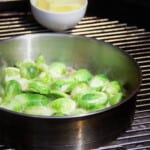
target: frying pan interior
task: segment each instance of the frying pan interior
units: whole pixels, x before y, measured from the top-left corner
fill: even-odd
[[[34,35],[28,35],[17,38],[0,43],[0,55],[8,66],[13,66],[17,61],[21,61],[25,59],[35,59],[37,56],[42,55],[44,56],[48,64],[55,61],[61,61],[74,68],[86,68],[90,70],[94,74],[98,73],[102,73],[106,75],[111,79],[120,81],[125,88],[128,94],[131,94],[138,87],[139,83],[139,68],[132,59],[121,50],[117,48],[103,42],[100,42],[90,39],[79,37],[69,35],[57,34],[36,34]]]

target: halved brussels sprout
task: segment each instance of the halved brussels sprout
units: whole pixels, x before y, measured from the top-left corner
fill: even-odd
[[[37,57],[35,61],[35,64],[38,69],[42,72],[44,71],[45,72],[46,71],[47,73],[48,69],[48,64],[47,66],[45,58],[41,55]]]
[[[49,108],[45,106],[28,106],[30,107],[26,107],[24,111],[23,112],[23,113],[33,115],[49,116],[51,116],[53,113],[53,111]]]
[[[28,89],[28,85],[30,81],[31,80],[29,80],[25,78],[19,78],[21,79],[17,79],[17,80],[19,83],[21,87],[22,92],[23,91],[27,91]]]
[[[13,99],[4,99],[4,100],[1,105],[2,108],[4,108],[17,112],[22,112],[26,106],[28,101],[27,97],[25,96],[27,95],[22,94],[18,94],[20,95],[16,95]]]
[[[55,112],[56,113],[60,113],[66,115],[70,115],[71,112],[75,110],[76,106],[76,103],[72,100],[68,98],[60,98],[58,99],[57,99],[51,102],[50,107],[51,105],[51,107]]]
[[[119,92],[115,94],[115,95],[110,98],[109,97],[109,101],[110,105],[113,105],[118,103],[122,101],[122,100],[125,95],[123,93]]]
[[[18,101],[11,101],[5,100],[1,103],[0,107],[3,108],[17,112],[22,112],[24,109],[24,105],[25,107],[24,103],[19,102],[18,104]]]
[[[94,89],[101,90],[109,81],[109,80],[106,76],[102,74],[97,74],[99,75],[95,75],[90,81],[89,84],[91,88],[96,88]]]
[[[87,82],[92,78],[92,74],[86,69],[80,69],[76,71],[75,71],[73,75],[72,76],[74,79],[80,82]]]
[[[26,90],[33,92],[41,94],[49,94],[50,93],[50,89],[48,85],[36,80],[33,80],[29,82],[28,85],[28,89]]]
[[[85,83],[81,82],[77,84],[76,85],[72,90],[71,93],[71,97],[74,99],[78,99],[78,97],[81,97],[79,96],[86,94],[84,93],[88,93],[93,90]]]
[[[63,79],[59,79],[52,84],[51,87],[52,89],[60,91],[66,93],[70,93],[73,88],[76,84],[77,82],[75,80],[71,79],[65,79],[67,78]]]
[[[68,70],[66,65],[63,63],[57,62],[53,62],[55,63],[50,64],[49,69],[48,67],[49,72],[52,76],[52,77],[56,79],[59,78],[60,78],[66,74]]]
[[[117,93],[122,91],[122,88],[119,82],[117,81],[113,81],[109,82],[106,86],[104,86],[102,90],[106,92],[109,96],[113,96],[113,95],[117,94]]]
[[[102,106],[107,104],[108,100],[107,95],[103,92],[94,92],[92,93],[86,93],[85,95],[81,96],[81,98],[77,100],[77,103],[79,106],[80,107],[88,110],[93,109],[98,109]]]
[[[11,110],[18,112],[23,112],[26,107],[31,106],[48,106],[50,102],[48,98],[48,97],[38,94],[26,93],[23,93],[16,95],[13,99],[9,100],[4,100],[1,105],[1,107]]]
[[[50,90],[50,92],[48,96],[49,96],[50,100],[54,100],[60,98],[69,98],[69,95],[63,92],[56,90]]]
[[[76,116],[86,114],[88,113],[88,111],[84,109],[80,108],[76,108],[71,114],[71,115]]]
[[[20,78],[20,70],[18,68],[14,67],[6,67],[5,70],[5,82],[6,82],[10,80],[15,80]]]
[[[29,79],[32,79],[36,77],[37,75],[38,77],[39,71],[34,62],[30,61],[25,61],[21,63],[20,66],[20,71],[21,77]]]
[[[40,75],[36,77],[36,79],[44,83],[45,84],[49,85],[50,86],[52,84],[53,80],[52,76],[47,72],[42,72],[39,74]]]
[[[11,99],[17,95],[21,93],[21,87],[18,81],[14,80],[11,80],[7,82],[5,86],[4,92],[6,93],[4,95],[6,99],[7,96],[7,99]]]
[[[50,103],[50,101],[48,97],[43,95],[30,93],[25,93],[21,95],[25,97],[26,97],[27,101],[26,107],[27,106],[48,106]]]

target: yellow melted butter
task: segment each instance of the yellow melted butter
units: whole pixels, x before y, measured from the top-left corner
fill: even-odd
[[[49,8],[49,2],[46,0],[38,0],[37,3],[37,7],[44,10],[48,10]]]
[[[66,2],[65,1],[63,2],[62,0],[60,4],[60,1],[50,0],[38,0],[37,4],[37,8],[38,7],[41,9],[54,12],[68,12],[77,10],[81,8],[81,4],[73,2],[68,2],[70,1]]]

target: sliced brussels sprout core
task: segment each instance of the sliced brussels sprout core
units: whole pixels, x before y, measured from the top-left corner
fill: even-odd
[[[40,55],[34,60],[27,60],[16,62],[15,67],[9,66],[5,68],[5,74],[4,81],[3,85],[0,85],[0,107],[11,110],[16,112],[23,113],[31,115],[60,116],[76,116],[83,115],[89,113],[94,112],[110,107],[119,103],[124,99],[125,95],[125,91],[119,81],[115,80],[111,81],[107,76],[101,73],[95,75],[85,68],[75,69],[70,66],[66,66],[63,62],[54,62],[50,64],[47,64],[44,56]]]

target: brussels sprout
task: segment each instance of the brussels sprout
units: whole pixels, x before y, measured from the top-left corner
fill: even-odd
[[[51,77],[50,73],[49,75],[48,72],[41,72],[37,78],[36,79],[44,83],[44,84],[51,85],[53,81],[52,75]]]
[[[110,105],[113,105],[118,103],[121,102],[124,96],[124,94],[120,92],[116,94],[110,98],[109,97],[109,101]]]
[[[48,106],[50,102],[49,98],[46,96],[38,94],[29,93],[25,93],[21,95],[23,96],[21,97],[25,97],[27,99],[27,103],[26,106]]]
[[[47,107],[43,106],[29,106],[31,107],[26,107],[24,111],[23,112],[23,113],[33,115],[38,115],[47,116],[51,116],[53,113],[54,112]]]
[[[76,116],[84,114],[87,114],[89,112],[87,110],[80,108],[78,108],[74,110],[71,114],[71,115]]]
[[[37,67],[41,72],[44,71],[45,72],[46,71],[47,73],[48,69],[48,64],[47,66],[45,58],[41,55],[37,57],[35,61],[35,64]]]
[[[67,69],[68,70],[66,65],[62,63],[59,62],[55,62],[51,64],[48,69],[49,69],[49,73],[51,74],[53,78],[58,79],[56,78],[60,78],[67,73]]]
[[[72,79],[58,79],[60,80],[56,80],[51,86],[52,89],[58,90],[62,92],[67,93],[71,92],[72,88],[76,85],[76,81],[75,81]]]
[[[18,68],[14,67],[6,67],[5,70],[5,82],[8,82],[10,80],[15,80],[20,78],[20,70]]]
[[[27,95],[22,94],[18,94],[20,95],[16,95],[13,99],[10,100],[9,98],[9,100],[7,99],[2,102],[1,107],[4,108],[17,112],[22,112],[26,106],[28,101],[27,97],[25,96]]]
[[[34,62],[27,61],[23,62],[20,66],[20,71],[21,77],[29,79],[32,79],[38,76],[39,72],[39,71]]]
[[[107,96],[104,92],[95,92],[91,93],[88,93],[84,95],[79,99],[78,98],[77,103],[79,106],[80,107],[88,110],[89,109],[98,109],[102,106],[107,104],[108,101]]]
[[[68,98],[61,98],[57,99],[51,102],[51,105],[50,105],[53,110],[57,113],[62,113],[63,114],[70,115],[72,111],[74,111],[76,107],[76,103],[72,100]]]
[[[27,91],[28,89],[28,85],[30,81],[30,80],[23,78],[19,78],[21,79],[17,79],[17,80],[19,83],[21,87],[22,92],[23,91]]]
[[[69,95],[63,92],[56,90],[50,90],[50,92],[48,96],[49,96],[50,100],[54,100],[60,98],[69,98]]]
[[[21,93],[21,87],[19,83],[17,83],[19,82],[15,80],[12,80],[8,81],[5,87],[5,91],[4,89],[5,95],[4,93],[5,99],[7,96],[7,99],[11,99],[15,96]]]
[[[1,105],[1,107],[12,110],[18,112],[22,112],[26,107],[31,106],[48,106],[50,102],[48,98],[45,96],[38,94],[24,93],[20,93],[22,94],[17,95],[11,100],[4,100]]]
[[[48,106],[50,102],[50,99],[49,101],[48,97],[38,94],[26,93],[22,93],[17,95],[11,100],[4,100],[4,101],[1,105],[1,107],[7,108],[8,109],[13,110],[17,112],[21,112],[28,106]]]
[[[46,64],[46,61],[43,55],[39,55],[35,60],[35,63],[38,65],[42,64]]]
[[[76,71],[75,71],[72,77],[76,80],[80,82],[87,82],[92,78],[92,74],[86,69],[80,69]]]
[[[117,81],[113,81],[109,82],[105,87],[104,85],[103,91],[104,91],[110,96],[114,95],[123,90],[122,89],[122,88],[119,82]]]
[[[89,84],[91,88],[96,88],[94,89],[101,90],[109,81],[109,80],[106,76],[102,74],[97,74],[99,75],[95,75],[91,80],[89,83]]]
[[[0,107],[3,108],[17,112],[22,112],[24,108],[24,104],[20,103],[17,102],[19,101],[11,101],[5,100],[1,103]]]
[[[76,99],[82,95],[86,93],[88,93],[93,90],[85,83],[81,82],[77,84],[76,85],[72,90],[71,93],[71,97],[74,99]]]
[[[29,91],[41,94],[49,94],[50,93],[50,89],[48,85],[36,80],[33,80],[29,82],[28,85],[28,91]]]

